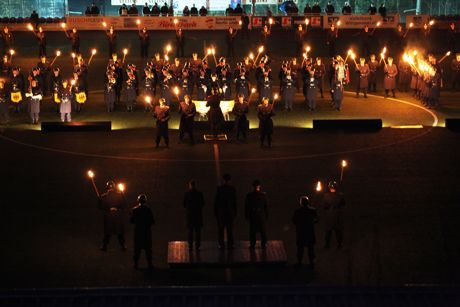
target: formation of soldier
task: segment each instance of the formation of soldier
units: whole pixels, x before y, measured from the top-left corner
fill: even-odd
[[[127,216],[130,215],[130,221],[134,226],[134,252],[133,256],[134,266],[137,270],[141,251],[145,250],[146,260],[149,268],[153,268],[152,253],[152,242],[151,227],[156,223],[152,211],[147,205],[147,197],[144,193],[138,196],[134,206],[130,210],[122,189],[119,189],[113,181],[108,181],[106,192],[98,196],[100,209],[104,212],[104,233],[101,248],[102,252],[107,250],[111,235],[116,235],[122,251],[126,251],[125,226]],[[324,240],[326,249],[330,248],[332,235],[335,232],[338,248],[343,248],[344,216],[345,201],[343,194],[338,191],[338,185],[334,180],[328,183],[328,191],[323,193],[314,201],[310,201],[309,196],[302,196],[299,201],[300,207],[293,214],[292,221],[296,230],[297,259],[300,266],[303,261],[304,248],[307,248],[310,267],[314,269],[315,259],[315,246],[316,242],[315,225],[320,219],[323,221],[325,234]],[[236,188],[232,184],[232,178],[230,174],[224,174],[222,178],[222,184],[218,186],[214,197],[213,210],[218,230],[217,249],[232,251],[235,243],[233,226],[238,212]],[[252,182],[252,190],[246,194],[244,202],[244,217],[249,223],[249,249],[256,249],[257,235],[260,235],[260,249],[266,249],[268,244],[267,229],[267,223],[269,215],[269,203],[267,193],[263,191],[261,182],[257,179]],[[197,189],[197,183],[193,180],[189,180],[183,199],[183,206],[185,210],[185,216],[188,247],[190,251],[194,250],[199,253],[201,245],[201,231],[204,223],[203,218],[203,209],[205,205],[204,194]],[[316,213],[319,208],[320,214]]]

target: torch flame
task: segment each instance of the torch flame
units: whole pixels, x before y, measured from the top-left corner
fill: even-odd
[[[145,102],[149,104],[151,103],[151,97],[150,96],[146,96],[145,98]]]
[[[263,52],[264,48],[264,46],[260,46],[258,49],[259,54],[260,53]]]
[[[321,181],[318,181],[316,185],[316,191],[318,192],[322,191],[322,185]]]
[[[306,50],[307,53],[310,52],[311,48],[312,47],[308,46],[307,45]]]
[[[128,49],[126,48],[123,49],[123,54],[126,55],[128,54]]]
[[[252,52],[249,54],[249,57],[252,61],[254,58],[254,54]]]
[[[256,92],[256,88],[252,88],[251,91],[252,95],[253,94]]]
[[[120,192],[124,192],[125,190],[125,185],[123,183],[119,183],[117,186],[117,187]]]
[[[72,51],[71,56],[73,59],[76,57],[76,54],[73,52]]]
[[[174,86],[174,91],[175,95],[178,95],[179,94],[179,90],[177,86],[175,88]]]
[[[93,177],[94,179],[94,172],[92,170],[88,170],[87,173],[88,177],[92,179]]]
[[[64,30],[66,27],[66,23],[62,22],[61,25],[61,26]]]
[[[412,28],[414,25],[412,21],[409,25],[409,28]]]
[[[94,55],[98,52],[97,51],[96,49],[92,49],[92,52],[91,50],[92,55]]]
[[[277,100],[278,98],[278,94],[274,94],[274,100]]]
[[[308,25],[309,25],[309,21],[310,22],[308,18],[305,19],[305,24]]]
[[[59,49],[58,51],[57,49],[56,54],[57,57],[61,55],[61,51]]]
[[[347,165],[347,161],[346,160],[342,160],[341,165],[342,167],[346,167]]]
[[[31,31],[33,31],[33,26],[29,23],[27,26],[27,28]]]
[[[15,50],[14,49],[10,49],[9,51],[11,55],[14,55],[15,54]]]
[[[137,25],[140,25],[141,22],[140,19],[137,19],[136,22]]]
[[[102,22],[102,25],[104,28],[107,27],[107,23],[105,22],[106,21]]]

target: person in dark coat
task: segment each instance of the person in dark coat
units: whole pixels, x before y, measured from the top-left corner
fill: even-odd
[[[285,74],[282,78],[281,83],[283,89],[282,92],[282,99],[285,104],[285,109],[288,111],[292,111],[296,89],[296,81],[292,76],[290,68],[288,68]]]
[[[342,106],[343,96],[344,91],[343,82],[338,80],[334,80],[331,85],[332,102],[334,107],[337,111],[340,111]]]
[[[198,16],[198,10],[196,6],[194,5],[196,4],[193,4],[190,10],[191,17],[192,16]]]
[[[386,8],[384,3],[382,3],[379,8],[378,11],[378,13],[382,16],[380,17],[385,18],[387,13]]]
[[[249,122],[246,115],[247,114],[249,110],[249,106],[245,99],[244,95],[240,94],[237,101],[234,105],[233,110],[232,108],[232,113],[235,117],[236,139],[237,140],[239,140],[240,134],[242,135],[244,141],[246,141],[247,137],[247,133],[249,126]]]
[[[136,91],[137,85],[137,79],[136,79],[134,74],[132,71],[128,71],[127,75],[128,77],[126,81],[125,95],[126,101],[126,107],[128,112],[132,112],[134,107],[136,103],[137,97]]]
[[[155,223],[154,217],[151,209],[146,205],[147,199],[146,195],[140,194],[137,199],[137,205],[132,209],[130,221],[134,226],[134,255],[133,253],[134,268],[138,270],[138,263],[141,251],[145,249],[145,254],[147,263],[149,269],[153,268],[152,257],[152,241],[151,228]]]
[[[44,32],[42,27],[40,26],[39,26],[37,31],[34,30],[33,32],[36,37],[37,40],[39,45],[39,57],[45,56],[46,58],[46,37],[45,32]]]
[[[262,147],[264,146],[265,138],[267,138],[268,147],[271,147],[273,130],[273,125],[272,116],[275,115],[273,111],[273,105],[269,103],[269,99],[266,97],[264,97],[262,103],[258,105],[257,112],[259,120],[260,145]]]
[[[324,78],[326,74],[326,71],[325,66],[322,62],[321,58],[317,56],[315,64],[313,65],[314,77],[317,83],[317,86],[321,96],[321,98],[324,98],[323,90],[324,86]]]
[[[200,249],[201,237],[201,229],[203,225],[202,209],[204,206],[204,198],[203,193],[196,189],[196,183],[194,180],[190,180],[188,184],[188,191],[184,195],[183,206],[186,210],[186,225],[188,229],[188,242],[189,250],[193,250],[193,244],[195,241],[195,249],[198,250]]]
[[[154,110],[154,117],[156,120],[156,148],[158,148],[162,137],[163,137],[167,148],[168,146],[169,148],[168,122],[170,118],[169,106],[167,106],[164,98],[159,98],[159,105],[156,106]]]
[[[336,56],[336,50],[335,45],[338,38],[338,29],[336,29],[334,24],[332,24],[330,30],[327,31],[327,35],[326,44],[328,45],[329,49],[329,56],[331,57]]]
[[[72,52],[76,53],[76,54],[80,53],[80,36],[75,26],[69,34],[65,29],[64,33],[71,43]]]
[[[100,249],[103,251],[107,251],[108,244],[112,235],[117,235],[120,246],[123,251],[126,250],[124,233],[125,231],[125,220],[126,202],[123,193],[117,190],[113,181],[110,181],[106,183],[107,191],[99,196],[99,207],[104,213],[104,235],[102,245]]]
[[[395,97],[396,81],[396,76],[398,75],[398,71],[397,67],[393,62],[393,58],[389,57],[388,59],[388,63],[385,65],[384,70],[384,81],[385,97],[388,97],[389,92],[391,91],[394,98]]]
[[[268,217],[268,203],[266,193],[261,191],[261,184],[259,180],[253,180],[253,191],[246,195],[245,204],[245,217],[249,222],[250,248],[255,248],[256,240],[256,234],[260,232],[261,240],[261,245],[262,249],[265,249],[267,241],[266,228],[266,221]]]
[[[449,50],[454,54],[456,54],[457,53],[456,42],[457,41],[458,31],[454,22],[453,22],[449,25],[448,34],[448,42]]]
[[[146,27],[143,28],[143,29],[139,31],[139,37],[141,49],[141,56],[142,58],[146,58],[148,57],[148,53],[150,42],[150,36],[148,32]]]
[[[336,238],[338,245],[338,249],[342,248],[343,242],[344,220],[344,212],[345,202],[344,197],[342,193],[337,191],[337,184],[334,180],[328,183],[328,191],[323,194],[321,205],[321,211],[322,221],[324,221],[325,237],[325,247],[326,249],[330,248],[330,242],[333,232],[335,232]]]
[[[32,77],[29,77],[30,86],[29,93],[26,94],[26,96],[30,97],[29,108],[29,114],[31,121],[32,124],[38,124],[40,111],[40,107],[41,101],[43,97],[43,93],[40,85],[38,81]]]
[[[149,16],[151,13],[151,11],[149,7],[148,3],[145,3],[145,4],[142,10],[142,14],[145,16]]]
[[[236,194],[236,190],[231,184],[231,175],[227,174],[223,174],[223,183],[217,189],[214,202],[214,214],[217,220],[218,228],[218,246],[220,250],[225,248],[224,235],[225,231],[227,235],[227,249],[233,249],[234,240],[233,233],[233,225],[237,212]]]
[[[308,197],[303,195],[300,199],[300,208],[296,209],[293,215],[292,221],[296,228],[296,234],[297,256],[298,264],[301,265],[302,263],[304,252],[304,248],[307,247],[310,266],[314,268],[315,255],[314,246],[316,242],[315,229],[315,225],[318,221],[318,217],[317,213],[316,208],[311,205]]]
[[[335,8],[331,1],[328,1],[327,6],[326,4],[326,8],[325,10],[326,14],[330,15],[334,14],[335,10]]]
[[[227,56],[229,57],[233,57],[234,55],[234,42],[236,37],[237,31],[235,30],[231,27],[229,27],[226,34],[227,50]]]
[[[376,92],[377,76],[377,71],[379,64],[374,54],[372,54],[371,53],[369,62],[367,63],[369,67],[369,71],[368,84],[369,82],[368,88],[368,92],[373,91],[371,92]]]
[[[301,56],[303,51],[303,46],[306,33],[307,32],[303,30],[303,28],[302,24],[299,24],[298,27],[297,31],[295,31],[296,52],[297,57],[298,56]]]
[[[356,67],[355,69],[358,77],[357,84],[356,95],[357,99],[359,97],[359,93],[362,91],[364,95],[364,98],[367,98],[367,89],[369,84],[369,80],[368,80],[370,72],[369,66],[365,63],[365,59],[364,58],[360,58],[360,62]]]
[[[176,31],[176,56],[179,57],[184,57],[184,49],[185,41],[184,34],[181,28],[178,28]]]
[[[113,26],[112,25],[108,31],[106,31],[107,42],[108,41],[109,58],[112,58],[112,54],[116,54],[117,40],[117,35],[114,30]]]
[[[211,95],[208,96],[206,106],[210,108],[208,112],[208,118],[212,134],[216,137],[223,128],[224,122],[224,117],[220,106],[221,96],[221,92],[220,94],[221,89],[217,86],[211,86]]]
[[[8,27],[6,25],[0,33],[0,37],[2,42],[3,49],[3,53],[4,55],[10,52],[10,50],[13,46],[13,36]]]
[[[14,67],[13,66],[11,79],[9,81],[8,86],[10,93],[10,99],[14,106],[15,112],[15,113],[19,113],[23,101],[25,97],[25,84],[24,77],[20,71],[20,67]]]
[[[8,124],[9,120],[9,104],[8,106],[9,98],[9,94],[7,89],[5,86],[5,81],[1,80],[0,81],[0,125]]]
[[[451,68],[452,90],[458,90],[459,87],[460,89],[460,53],[457,53],[451,63]]]
[[[241,35],[242,39],[249,39],[249,26],[250,22],[249,18],[246,13],[247,12],[243,12],[243,14],[241,17]]]
[[[194,118],[196,114],[196,108],[195,104],[191,100],[190,95],[184,95],[184,101],[180,102],[179,110],[180,116],[181,114],[179,129],[179,139],[181,143],[186,133],[189,135],[191,145],[195,144],[194,143],[193,129],[194,125]]]

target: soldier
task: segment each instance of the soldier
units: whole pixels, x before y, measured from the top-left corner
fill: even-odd
[[[106,30],[106,35],[108,43],[109,58],[113,57],[113,54],[116,54],[117,40],[117,35],[114,30],[113,26],[111,26],[107,32]]]
[[[32,125],[33,124],[38,124],[39,119],[40,107],[40,103],[43,97],[43,94],[40,86],[37,80],[36,80],[31,77],[29,77],[30,86],[29,88],[29,92],[25,96],[30,97],[29,108],[29,113]]]
[[[223,174],[223,183],[217,189],[214,202],[214,214],[217,220],[218,228],[218,246],[220,250],[225,248],[224,235],[225,231],[227,235],[227,249],[233,249],[234,240],[233,237],[233,223],[237,213],[236,198],[236,190],[231,184],[231,176],[228,174]]]
[[[369,84],[368,88],[368,92],[373,91],[371,92],[376,92],[377,76],[377,71],[379,63],[378,62],[376,59],[375,54],[372,54],[371,53],[369,62],[367,64],[369,68],[368,84]]]
[[[10,101],[14,104],[15,108],[15,113],[19,113],[23,99],[25,91],[24,80],[24,78],[20,71],[20,67],[13,67],[12,72],[12,77],[9,83],[10,97],[11,95]]]
[[[231,86],[232,88],[231,74],[229,70],[228,66],[221,69],[219,80],[219,87],[222,88],[223,96],[223,100],[227,100],[227,101],[232,99],[232,93]]]
[[[156,76],[152,70],[146,67],[145,72],[144,87],[143,94],[145,97],[149,97],[150,101],[152,101],[156,94],[156,82],[157,84]],[[145,111],[147,112],[151,110],[152,108],[151,104],[147,103],[146,103],[145,107]]]
[[[267,97],[270,100],[272,100],[272,90],[273,80],[271,74],[271,69],[267,67],[264,67],[262,75],[259,80],[260,91],[259,92],[259,102],[262,102],[263,97]]]
[[[262,46],[264,46],[267,51],[267,55],[268,53],[268,47],[269,39],[271,35],[271,29],[265,24],[262,29],[261,34],[261,42]]]
[[[154,112],[154,117],[156,120],[156,148],[158,148],[162,137],[164,138],[165,143],[166,147],[170,147],[169,146],[168,123],[170,116],[169,106],[166,105],[166,100],[163,98],[159,98],[159,105],[156,106]]]
[[[191,145],[195,144],[194,143],[193,129],[194,127],[194,118],[196,114],[196,107],[194,103],[193,104],[189,95],[185,95],[184,100],[180,103],[179,110],[180,116],[181,114],[179,129],[179,141],[181,143],[186,132],[189,136]]]
[[[428,96],[427,103],[429,107],[430,108],[434,108],[438,106],[439,106],[439,102],[441,87],[442,82],[441,81],[442,77],[439,70],[434,67],[430,67],[428,71],[429,76],[427,84],[428,88]]]
[[[61,75],[60,70],[58,67],[54,67],[56,68],[53,68],[53,73],[50,78],[50,84],[49,86],[52,92],[52,98],[56,106],[56,112],[59,113],[60,111],[60,104],[61,100],[59,98],[59,91],[62,86],[62,84],[63,80]]]
[[[235,117],[236,140],[239,140],[240,134],[242,135],[244,141],[246,141],[247,137],[247,131],[249,126],[249,122],[246,115],[247,114],[249,110],[249,106],[245,99],[244,95],[240,94],[237,101],[234,105],[233,110],[232,108],[232,113]]]
[[[249,27],[250,21],[248,16],[247,15],[245,11],[244,11],[242,16],[241,17],[241,24],[242,38],[245,39],[249,39]]]
[[[457,53],[455,59],[453,59],[451,63],[452,77],[452,90],[458,90],[457,87],[457,85],[460,89],[460,53]]]
[[[104,96],[107,108],[107,112],[113,112],[114,110],[116,98],[116,78],[114,74],[115,73],[109,72],[106,83],[105,87]]]
[[[8,102],[9,98],[8,91],[5,86],[5,82],[2,80],[0,80],[0,124],[3,125],[8,124],[9,120],[9,107]]]
[[[297,57],[302,55],[304,41],[306,33],[305,32],[303,29],[303,28],[302,24],[299,24],[298,27],[297,31],[295,31],[296,52]]]
[[[45,56],[46,58],[46,37],[45,32],[44,32],[42,27],[40,26],[39,26],[37,31],[34,30],[33,32],[36,37],[37,40],[39,45],[39,57]]]
[[[310,77],[307,84],[307,91],[306,89],[307,95],[307,99],[308,103],[309,111],[313,111],[316,109],[317,101],[317,90],[318,82],[316,78],[314,78],[315,69],[311,73],[309,73]]]
[[[359,94],[361,90],[364,94],[364,98],[367,98],[367,89],[369,85],[368,79],[370,72],[369,66],[365,63],[365,59],[364,58],[360,58],[360,63],[356,66],[355,70],[358,75],[358,79],[356,93],[356,97],[359,98]]]
[[[162,74],[160,80],[161,96],[165,101],[168,106],[171,104],[171,88],[172,84],[174,81],[172,76],[169,71],[167,66],[164,66],[162,70]]]
[[[234,55],[234,42],[236,37],[237,31],[238,30],[235,30],[231,27],[229,27],[227,31],[226,39],[227,45],[227,57],[233,57]]]
[[[207,98],[207,102],[206,106],[210,108],[208,112],[208,118],[210,125],[211,131],[214,137],[217,137],[218,133],[223,129],[224,121],[224,117],[220,106],[221,94],[220,95],[221,89],[213,85],[211,85],[210,95]]]
[[[330,242],[333,230],[335,232],[336,238],[338,245],[338,249],[342,248],[343,242],[344,218],[344,213],[345,201],[342,193],[337,191],[337,183],[334,181],[330,181],[328,185],[328,191],[324,193],[322,199],[321,212],[322,220],[324,221],[325,235],[325,247],[326,249],[330,248]]]
[[[295,84],[296,81],[292,78],[291,71],[292,70],[288,69],[281,82],[283,90],[282,93],[282,100],[284,101],[285,105],[285,109],[288,111],[292,111],[293,107],[294,98],[296,89]]]
[[[369,32],[369,27],[366,25],[363,30],[360,34],[361,42],[361,51],[363,55],[369,56],[370,54],[370,40],[372,40],[372,32]]]
[[[40,61],[37,65],[39,69],[40,80],[40,84],[43,92],[43,95],[47,96],[48,86],[48,79],[51,68],[50,64],[47,60],[46,56],[41,56]]]
[[[6,53],[3,57],[3,59],[0,65],[0,73],[2,78],[9,79],[11,76],[12,68],[12,64],[7,54]]]
[[[8,27],[6,25],[0,33],[0,37],[2,42],[3,50],[3,54],[7,54],[9,52],[13,45],[13,36]]]
[[[68,82],[67,80],[63,80],[62,82],[62,86],[58,89],[58,96],[60,103],[58,104],[60,113],[61,122],[71,122],[72,97],[72,88],[68,86]]]
[[[193,54],[192,52],[192,57],[189,62],[190,66],[190,76],[193,83],[191,88],[191,92],[189,93],[193,94],[195,84],[197,87],[198,88],[199,87],[197,78],[198,80],[200,69],[202,64],[202,60],[198,58],[198,55],[195,51]]]
[[[184,195],[183,206],[186,210],[186,224],[188,231],[188,244],[189,250],[193,250],[193,244],[195,241],[195,249],[198,250],[200,249],[201,241],[201,229],[203,225],[202,209],[204,206],[204,200],[203,193],[196,189],[196,183],[193,179],[188,182],[188,191]]]
[[[410,64],[405,61],[401,58],[398,64],[398,72],[399,80],[398,78],[399,91],[404,92],[408,92],[409,90],[409,86],[411,79],[411,68]]]
[[[326,44],[328,45],[329,49],[329,56],[331,57],[336,55],[336,51],[335,44],[337,40],[338,36],[338,29],[336,29],[334,24],[332,24],[330,29],[327,33],[327,37]]]
[[[125,220],[126,202],[123,193],[115,189],[115,183],[112,181],[108,181],[106,185],[107,191],[99,196],[99,207],[104,213],[104,235],[100,251],[107,251],[108,244],[112,235],[117,235],[122,252],[126,250],[124,232]]]
[[[189,70],[188,69],[184,67],[182,70],[182,74],[179,78],[179,84],[181,91],[180,89],[179,96],[179,101],[183,100],[185,95],[191,95],[191,90],[193,86],[193,82],[189,74]]]
[[[304,248],[307,247],[308,253],[309,262],[312,269],[314,268],[315,255],[314,246],[316,242],[315,229],[315,225],[318,221],[318,217],[317,213],[316,208],[312,206],[308,197],[309,196],[302,196],[300,199],[300,208],[296,209],[292,217],[292,221],[296,228],[296,236],[297,254],[298,266],[302,265],[303,256],[304,252]]]
[[[67,38],[70,40],[71,44],[72,52],[79,54],[80,52],[80,37],[78,32],[76,28],[74,26],[72,30],[69,35],[66,30],[64,31]]]
[[[73,82],[72,90],[74,97],[74,109],[77,113],[81,112],[82,106],[86,103],[87,99],[85,85],[84,81],[81,76],[81,71],[77,70],[78,71],[75,71],[73,75],[74,77],[72,82]]]
[[[393,58],[389,57],[388,60],[388,64],[385,65],[384,70],[384,76],[385,74],[384,80],[385,98],[389,96],[388,95],[389,91],[391,91],[394,99],[395,95],[396,81],[396,77],[398,72],[397,66],[393,63]]]
[[[457,51],[456,46],[457,35],[458,31],[454,22],[451,22],[449,26],[448,33],[449,38],[448,41],[449,49],[454,55]]]
[[[321,98],[324,98],[323,93],[324,81],[324,77],[326,73],[325,67],[320,57],[318,57],[317,56],[315,65],[313,66],[314,72],[314,77],[316,81],[317,85],[318,88],[320,92]]]
[[[395,43],[394,50],[403,50],[405,49],[406,41],[406,34],[401,24],[398,24],[395,35]]]
[[[261,182],[258,180],[254,180],[252,186],[253,184],[253,191],[247,194],[245,201],[245,217],[249,222],[249,226],[250,248],[253,249],[255,248],[256,240],[256,234],[260,232],[261,240],[261,248],[265,250],[267,242],[266,227],[266,221],[268,217],[268,203],[266,193],[261,191]]]
[[[141,56],[142,58],[146,58],[148,57],[148,53],[150,41],[150,36],[148,32],[146,27],[143,27],[142,30],[139,30],[139,36],[141,51]]]
[[[246,70],[242,67],[239,71],[239,75],[237,76],[235,80],[236,86],[236,93],[238,96],[243,95],[244,99],[248,99],[249,95],[249,79],[248,81]]]
[[[179,57],[184,57],[184,52],[185,38],[183,32],[181,28],[178,28],[176,31],[176,56]]]
[[[198,78],[197,79],[197,99],[198,101],[202,101],[206,100],[207,94],[207,88],[209,80],[207,79],[205,70],[201,69],[200,69]]]
[[[333,104],[334,108],[338,111],[342,110],[341,109],[343,98],[343,94],[344,90],[343,86],[343,82],[338,80],[334,80],[332,85],[331,92],[332,92]]]
[[[132,112],[137,99],[136,90],[137,85],[137,81],[134,75],[133,71],[132,71],[128,69],[127,72],[128,77],[126,81],[126,88],[125,92],[126,98],[126,107],[128,112]]]
[[[137,198],[137,205],[133,207],[131,214],[130,222],[134,225],[134,252],[133,257],[134,263],[134,267],[137,271],[138,267],[138,262],[142,248],[145,252],[146,260],[148,265],[148,269],[153,269],[152,256],[152,241],[151,228],[155,223],[154,217],[151,209],[146,205],[147,199],[146,194],[140,194]]]
[[[273,111],[273,105],[269,104],[269,99],[266,97],[264,97],[261,104],[259,104],[257,109],[257,113],[259,120],[260,144],[261,148],[264,146],[265,138],[267,138],[268,147],[271,147],[272,138],[273,130],[273,125],[272,116],[275,115]]]

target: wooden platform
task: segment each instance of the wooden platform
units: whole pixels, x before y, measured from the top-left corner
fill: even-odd
[[[198,251],[194,249],[189,251],[188,244],[186,241],[170,241],[168,244],[168,263],[170,267],[192,267],[209,266],[226,267],[252,265],[284,265],[288,261],[283,241],[276,240],[268,242],[265,250],[260,247],[260,242],[258,241],[254,250],[249,248],[249,241],[236,241],[232,250],[219,250],[216,241],[207,241],[201,242],[201,249]]]

